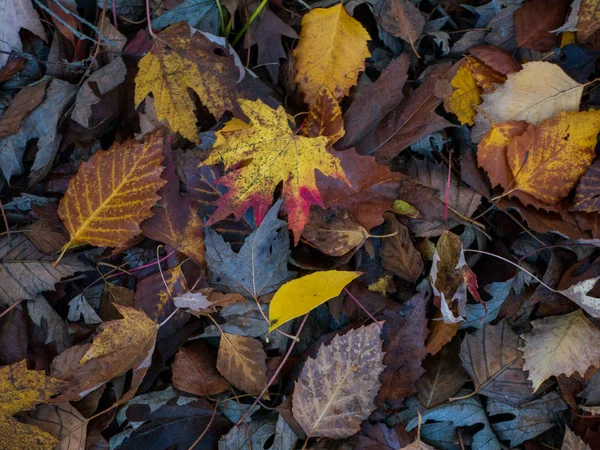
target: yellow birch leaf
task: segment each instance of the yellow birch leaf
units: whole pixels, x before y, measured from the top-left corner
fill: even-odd
[[[600,127],[600,111],[587,111],[585,112],[563,112],[539,125],[530,124],[522,134],[513,138],[507,149],[507,160],[515,180],[514,195],[519,196],[520,192],[531,195],[547,205],[554,205],[567,196],[590,165],[595,157],[595,148]]]
[[[283,182],[283,207],[287,211],[289,227],[293,230],[296,244],[298,242],[303,229],[308,220],[310,206],[315,204],[324,207],[316,182],[315,170],[348,183],[339,159],[326,150],[328,139],[324,137],[307,137],[295,134],[289,124],[289,117],[281,105],[276,111],[260,101],[240,100],[240,105],[244,113],[250,120],[249,126],[243,126],[237,121],[218,132],[218,140],[223,143],[215,147],[210,155],[201,165],[223,164],[226,170],[234,169],[217,181],[231,189],[219,199],[216,210],[206,225],[211,225],[233,213],[238,220],[252,206],[256,221],[259,225],[272,202],[274,191],[279,183]]]
[[[283,285],[276,293],[269,306],[270,331],[295,318],[302,316],[328,300],[339,295],[344,287],[353,280],[363,274],[360,272],[331,270],[317,272],[291,281]]]
[[[66,193],[59,204],[58,213],[70,234],[70,241],[64,249],[84,244],[111,247],[120,247],[141,232],[139,223],[152,215],[151,210],[159,198],[157,192],[167,181],[161,178],[164,140],[163,132],[160,130],[147,136],[143,144],[132,140],[120,144],[116,143],[107,151],[97,151],[89,161],[81,164],[76,175],[71,179]]]
[[[9,366],[0,368],[0,448],[8,450],[34,449],[45,450],[52,450],[59,444],[58,440],[51,435],[34,426],[22,423],[11,417],[18,412],[31,409],[38,404],[47,402],[52,395],[56,394],[63,383],[59,380],[47,377],[43,371],[28,370],[26,361],[24,360]]]
[[[321,88],[327,88],[338,101],[344,97],[357,82],[359,73],[365,68],[365,59],[371,55],[366,44],[370,38],[368,33],[360,23],[345,11],[344,7],[341,3],[330,8],[316,8],[305,15],[302,20],[302,28],[298,45],[294,51],[295,63],[297,70],[296,81],[304,95],[305,102],[310,106],[315,106]]]
[[[454,113],[462,124],[473,125],[476,112],[473,106],[481,104],[481,89],[477,83],[477,81],[467,64],[462,64],[458,70],[451,83],[455,89],[451,96],[446,99],[445,104],[446,109]]]

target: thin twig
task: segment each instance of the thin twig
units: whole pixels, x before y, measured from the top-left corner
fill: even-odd
[[[347,288],[343,288],[348,296],[366,313],[380,329],[382,329],[382,325],[362,304]]]

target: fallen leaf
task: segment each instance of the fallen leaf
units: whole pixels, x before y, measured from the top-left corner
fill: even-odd
[[[281,286],[271,301],[269,309],[270,332],[291,320],[306,314],[326,301],[339,295],[344,287],[353,280],[363,274],[361,272],[339,271],[320,271],[288,282]]]
[[[600,28],[600,10],[597,0],[582,0],[579,12],[579,20],[577,23],[577,38],[582,41],[588,41],[591,36]]]
[[[548,62],[537,61],[524,64],[522,70],[508,75],[506,82],[492,93],[483,95],[483,103],[481,107],[489,117],[492,122],[504,122],[516,120],[523,120],[537,125],[563,111],[578,111],[584,86],[571,79],[559,66]]]
[[[361,422],[369,416],[375,408],[374,399],[380,386],[379,377],[384,368],[382,361],[384,354],[381,348],[380,331],[376,323],[349,332],[344,335],[334,337],[330,344],[321,346],[315,359],[308,358],[295,385],[293,397],[293,415],[309,437],[326,437],[337,439],[349,437],[359,431]]]
[[[527,3],[517,10],[514,15],[517,43],[521,47],[525,47],[543,52],[552,50],[556,45],[556,34],[551,31],[559,27],[564,23],[567,13],[569,5],[569,0],[556,0],[549,3],[545,0],[534,0]]]
[[[426,409],[430,409],[446,401],[460,389],[468,379],[468,375],[463,368],[459,357],[460,341],[458,338],[453,340],[449,345],[445,345],[439,352],[434,355],[429,355],[424,359],[422,365],[425,373],[416,381],[417,398]]]
[[[492,428],[500,440],[510,442],[510,447],[514,448],[526,441],[532,439],[557,425],[559,413],[569,409],[568,405],[560,398],[556,392],[551,392],[543,397],[518,407],[511,406],[500,402],[496,400],[490,400],[487,405],[487,412],[494,421],[494,416],[503,415],[514,415],[513,419],[493,423]]]
[[[71,322],[76,322],[82,319],[84,324],[91,325],[102,323],[102,319],[97,315],[96,311],[92,308],[83,294],[79,294],[69,302],[69,311],[67,319]]]
[[[307,136],[312,137],[324,136],[328,138],[328,146],[332,145],[344,136],[344,123],[342,117],[342,110],[332,93],[323,87],[319,92],[317,98],[316,103],[309,108],[308,116],[303,130]]]
[[[235,335],[227,333],[222,333],[216,366],[219,372],[230,382],[239,389],[249,394],[260,394],[267,385],[267,377],[266,354],[261,343],[256,339],[248,337]]]
[[[35,300],[27,302],[27,309],[30,319],[41,331],[43,341],[45,345],[53,344],[53,348],[58,352],[62,352],[67,347],[71,344],[71,338],[69,334],[69,330],[64,320],[49,303],[45,297],[39,295]]]
[[[201,396],[213,396],[222,392],[229,388],[229,382],[216,370],[217,356],[211,351],[211,347],[203,342],[196,342],[188,347],[182,347],[176,354],[172,367],[173,375],[173,387],[179,390]]]
[[[250,119],[250,124],[231,130],[234,125],[227,126],[218,133],[225,141],[216,146],[210,155],[201,165],[208,165],[222,163],[230,172],[217,182],[230,188],[229,192],[219,199],[218,207],[206,225],[210,225],[234,213],[238,221],[247,209],[252,206],[256,222],[260,224],[272,200],[273,192],[279,183],[283,182],[283,205],[287,213],[289,226],[294,234],[295,244],[299,241],[302,230],[308,219],[308,212],[311,205],[324,206],[316,184],[315,170],[319,170],[322,174],[347,182],[339,160],[325,149],[327,138],[323,137],[312,138],[296,135],[291,129],[288,123],[288,116],[283,107],[274,110],[260,101],[255,102],[240,100],[241,108]],[[231,170],[243,161],[249,161],[247,165]]]
[[[15,420],[12,416],[21,411],[32,409],[38,404],[48,402],[51,396],[58,393],[64,384],[60,381],[46,376],[43,371],[28,370],[26,360],[0,368],[0,384],[3,398],[0,419],[0,447],[6,449],[36,449],[53,450],[60,443],[56,438],[34,426],[28,425]]]
[[[296,274],[287,269],[287,262],[291,252],[289,248],[289,236],[285,222],[277,218],[277,214],[281,205],[281,199],[269,210],[261,224],[246,240],[239,252],[235,253],[222,237],[210,228],[206,228],[206,256],[209,272],[208,281],[219,289],[237,293],[255,298],[275,291],[285,282],[293,278]]]
[[[600,350],[595,346],[588,345],[589,342],[595,342],[600,336],[600,332],[585,316],[581,309],[569,314],[549,317],[532,322],[533,328],[532,332],[521,336],[525,343],[521,349],[525,361],[524,370],[529,371],[528,379],[532,381],[535,392],[547,378],[564,374],[568,376],[576,372],[583,374],[592,366],[598,367],[600,359]]]
[[[410,304],[412,308],[409,315],[398,311],[384,310],[383,317],[385,321],[382,329],[384,357],[383,361],[385,368],[381,376],[381,388],[376,399],[376,405],[395,411],[400,409],[405,398],[417,392],[415,384],[423,374],[422,362],[427,354],[425,343],[428,334],[426,313],[427,305],[427,298],[425,292],[421,292],[412,297]]]
[[[257,80],[241,83],[247,73],[237,55],[224,39],[192,29],[186,22],[180,22],[160,32],[150,52],[140,60],[135,91],[135,105],[139,106],[150,93],[154,93],[154,103],[159,121],[166,118],[174,132],[178,132],[185,138],[193,142],[199,143],[193,99],[188,92],[189,88],[196,93],[205,107],[218,119],[227,111],[240,112],[237,100],[246,96],[255,97],[251,92],[257,89]]]
[[[173,302],[176,307],[183,309],[198,317],[216,312],[216,307],[224,307],[239,302],[245,303],[245,299],[240,294],[232,293],[223,294],[218,292],[212,292],[212,288],[206,288],[198,292],[187,292],[179,296],[173,297]]]
[[[595,160],[588,168],[584,175],[581,177],[577,186],[575,198],[571,209],[575,211],[594,212],[600,212],[600,187],[597,182],[600,177],[600,160]]]
[[[54,450],[83,450],[86,448],[87,428],[87,422],[85,417],[74,407],[68,403],[54,406],[43,404],[39,405],[24,418],[25,423],[35,426],[55,437],[59,443]]]
[[[321,173],[317,173],[317,186],[322,195],[323,203],[329,208],[340,208],[349,212],[366,230],[370,230],[374,227],[383,223],[383,212],[393,209],[393,204],[400,181],[404,176],[399,173],[390,171],[386,166],[378,165],[373,157],[358,155],[354,149],[333,153],[338,158],[350,184],[350,185],[338,179],[323,176]]]
[[[408,77],[409,59],[408,54],[403,54],[390,62],[375,82],[367,84],[359,84],[356,95],[350,106],[343,116],[346,128],[346,132],[344,136],[337,144],[336,148],[345,149],[353,146],[361,140],[363,136],[380,123],[386,115],[399,105],[404,96],[402,90]]]
[[[70,180],[68,189],[59,206],[58,213],[70,234],[69,247],[85,244],[116,247],[124,245],[141,231],[139,223],[152,215],[151,209],[159,198],[155,192],[167,182],[161,178],[164,140],[162,130],[147,136],[143,144],[128,140],[122,144],[115,143],[110,150],[96,152],[90,160],[80,166],[76,175]]]
[[[365,58],[371,56],[366,43],[370,38],[368,33],[357,20],[348,15],[341,3],[329,8],[315,8],[302,17],[302,24],[299,42],[293,53],[297,72],[295,79],[304,95],[304,100],[310,107],[316,104],[319,92],[322,88],[326,88],[338,101],[349,93],[350,88],[357,84],[359,72],[365,69]]]
[[[477,392],[488,397],[516,407],[520,406],[536,398],[532,384],[527,379],[527,375],[523,369],[524,363],[521,352],[518,348],[520,341],[519,336],[511,329],[506,319],[495,325],[486,324],[474,333],[466,335],[461,346],[460,356],[463,366],[472,379]]]
[[[480,329],[484,324],[492,322],[497,318],[501,307],[509,295],[516,281],[515,277],[503,282],[494,282],[486,285],[484,289],[492,297],[483,304],[478,303],[466,305],[466,320],[460,323],[461,329],[472,327]]]
[[[591,447],[587,444],[580,438],[568,427],[566,427],[564,438],[562,445],[561,450],[591,450]]]
[[[399,277],[412,283],[415,285],[421,276],[424,267],[422,257],[413,244],[408,228],[399,222],[392,213],[384,213],[385,223],[384,232],[387,236],[393,234],[395,235],[383,238],[383,243],[380,251],[382,260],[382,266],[386,269]]]
[[[429,327],[430,331],[427,337],[426,344],[427,353],[434,355],[438,353],[445,345],[452,341],[452,340],[457,333],[461,326],[461,323],[447,323],[442,320],[442,315],[441,311],[436,311],[434,318],[430,322]]]
[[[451,96],[444,100],[445,108],[456,115],[460,122],[463,124],[473,125],[476,113],[475,106],[479,105],[482,101],[481,96],[481,89],[478,84],[468,63],[464,62],[460,67],[453,78],[451,83],[455,89]]]
[[[188,288],[184,274],[180,265],[173,268],[156,273],[145,278],[137,284],[133,298],[133,306],[142,311],[152,320],[160,323],[168,317],[178,306],[175,304],[174,299],[186,292]]]
[[[62,264],[56,267],[51,266],[55,257],[45,255],[38,251],[23,234],[15,234],[0,236],[0,304],[7,307],[22,299],[34,299],[41,293],[47,291],[54,291],[56,285],[60,280],[77,272],[84,272],[92,268],[79,261],[78,257],[73,255],[67,255],[63,260]]]
[[[380,27],[386,32],[402,39],[410,44],[415,54],[419,57],[416,47],[416,43],[423,32],[425,24],[425,18],[418,8],[412,4],[409,0],[383,0],[378,3],[378,7],[375,13]]]
[[[310,218],[302,233],[303,240],[328,255],[338,257],[345,255],[349,252],[356,250],[363,245],[368,236],[368,232],[346,211],[337,209],[313,209],[310,214]]]
[[[560,293],[568,298],[580,307],[594,318],[600,318],[600,299],[587,294],[593,290],[600,277],[593,277],[595,278],[586,279],[578,282],[565,289],[558,291]]]
[[[152,27],[155,29],[162,29],[179,22],[185,21],[192,27],[216,35],[219,33],[219,8],[216,1],[198,0],[185,0],[164,12],[152,21]]]
[[[200,267],[206,266],[203,223],[193,206],[189,195],[181,196],[180,191],[180,182],[175,170],[172,155],[170,137],[167,137],[163,150],[166,157],[165,165],[166,167],[163,176],[167,183],[157,192],[161,199],[152,209],[152,216],[141,223],[141,229],[145,236],[168,245],[185,254]]]
[[[266,7],[262,9],[249,26],[245,47],[249,48],[253,45],[257,45],[257,65],[265,67],[270,76],[272,82],[276,85],[279,77],[279,68],[281,59],[286,59],[287,55],[281,42],[282,37],[288,37],[294,39],[298,39],[297,32],[282,20],[270,9]],[[258,2],[249,5],[249,14],[253,14],[258,6]]]
[[[407,90],[404,101],[400,105],[385,116],[375,129],[367,134],[356,144],[356,149],[359,154],[374,155],[378,163],[388,163],[397,155],[410,145],[431,134],[454,125],[435,113],[435,110],[443,100],[443,96],[438,98],[436,86],[446,83],[445,77],[450,65],[446,63],[442,63],[434,68],[420,86],[414,91]]]
[[[250,421],[250,423],[237,425],[231,428],[228,433],[219,440],[218,450],[254,449],[258,448],[263,449],[277,449],[274,440],[276,432],[276,422],[273,416],[263,416]],[[268,445],[273,442],[272,446]]]
[[[513,55],[492,45],[479,45],[469,49],[469,53],[484,63],[484,64],[500,74],[507,75],[521,70],[522,66],[513,59]]]
[[[17,134],[24,119],[43,102],[46,92],[50,78],[42,78],[41,80],[26,87],[19,91],[12,100],[0,118],[0,138],[4,138],[11,135]],[[3,172],[6,178],[6,173]]]
[[[91,344],[77,345],[69,348],[53,360],[51,370],[51,375],[69,383],[67,387],[57,401],[76,401],[114,378],[125,374],[128,370],[133,369],[130,389],[123,398],[132,398],[149,368],[154,348],[158,329],[158,325],[143,312],[130,307],[113,304],[123,319],[107,321],[102,324],[100,333],[96,336]]]
[[[554,205],[567,196],[595,158],[594,150],[600,126],[600,111],[588,111],[586,112],[564,112],[538,125],[529,124],[526,130],[519,136],[515,136],[507,146],[507,159],[514,178],[514,195],[526,204],[531,203],[521,193],[529,194],[546,205]]]
[[[0,35],[0,69],[6,64],[12,51],[22,53],[23,47],[19,33],[21,29],[27,29],[46,42],[47,37],[37,11],[33,8],[31,0],[5,0],[0,6],[0,17],[2,17],[3,25]]]

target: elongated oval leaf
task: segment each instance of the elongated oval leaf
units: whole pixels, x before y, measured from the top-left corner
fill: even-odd
[[[151,209],[159,198],[157,191],[167,182],[161,178],[164,140],[162,131],[158,131],[146,137],[144,144],[130,140],[121,144],[115,143],[109,151],[95,153],[89,161],[81,165],[75,177],[71,179],[67,192],[60,202],[58,213],[70,234],[69,248],[86,243],[97,246],[117,247],[123,245],[130,239],[141,232],[139,224],[145,219],[151,216]]]
[[[326,301],[337,296],[347,284],[362,274],[361,272],[337,271],[333,270],[317,272],[284,284],[277,292],[271,301],[269,311],[270,326],[269,331],[273,330],[285,323],[309,312]]]

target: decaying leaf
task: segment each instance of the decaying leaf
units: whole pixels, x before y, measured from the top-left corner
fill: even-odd
[[[590,446],[588,445],[580,438],[568,427],[566,427],[564,439],[562,445],[561,450],[591,450]]]
[[[412,242],[408,228],[399,222],[392,213],[384,213],[385,223],[384,231],[386,235],[393,235],[383,239],[383,244],[381,250],[382,264],[385,269],[390,271],[401,278],[416,284],[420,277],[424,268],[422,258]]]
[[[290,255],[289,244],[289,236],[285,222],[277,218],[277,214],[281,205],[281,199],[269,210],[261,224],[245,241],[239,252],[235,253],[222,237],[210,228],[206,228],[206,255],[209,271],[209,280],[215,287],[255,298],[275,291],[285,282],[294,277],[295,273],[287,270],[287,262]]]
[[[287,282],[277,291],[270,304],[269,311],[270,331],[295,318],[302,316],[328,300],[337,296],[347,284],[362,274],[361,272],[341,271],[321,271]]]
[[[62,279],[75,273],[90,270],[90,266],[80,262],[77,256],[67,255],[59,266],[53,268],[52,263],[55,257],[41,254],[23,234],[14,234],[10,236],[5,235],[0,238],[0,304],[6,307],[21,299],[35,299],[37,295],[45,291],[53,291],[56,283]]]
[[[250,394],[260,394],[267,384],[267,377],[266,354],[259,340],[248,337],[235,335],[227,333],[223,333],[221,338],[216,366],[220,373],[230,382],[238,388]]]
[[[192,29],[186,22],[180,22],[160,32],[151,50],[139,61],[139,72],[136,78],[135,99],[136,106],[143,102],[148,94],[153,93],[158,120],[167,119],[172,129],[193,142],[199,142],[194,111],[194,103],[187,90],[191,89],[197,94],[204,106],[219,120],[225,111],[240,112],[237,100],[248,96],[256,98],[252,93],[256,80],[243,83],[246,71],[237,55],[224,39]]]
[[[184,309],[193,314],[199,317],[203,315],[207,315],[216,312],[216,307],[224,307],[231,304],[239,302],[246,302],[240,294],[234,293],[223,294],[218,292],[212,292],[212,288],[206,288],[196,292],[187,292],[179,296],[174,297],[173,300],[174,305],[178,308]]]
[[[306,135],[312,137],[324,136],[328,138],[328,146],[332,145],[344,136],[344,122],[342,116],[342,111],[337,100],[330,91],[323,87],[318,94],[315,104],[310,107],[304,130]]]
[[[212,396],[221,393],[229,388],[229,383],[216,369],[217,358],[208,345],[203,342],[196,342],[190,346],[181,348],[178,352],[172,367],[173,373],[173,385],[176,389],[191,393],[200,396]]]
[[[600,27],[600,10],[597,0],[582,0],[579,12],[579,19],[577,23],[577,37],[582,41],[587,41]]]
[[[46,40],[46,34],[39,18],[37,11],[33,8],[31,0],[5,0],[0,5],[0,15],[3,25],[0,31],[0,69],[6,64],[12,51],[20,52],[23,48],[19,33],[21,29],[27,29],[44,40]]]
[[[425,18],[418,8],[413,5],[409,0],[382,0],[378,5],[377,16],[379,25],[384,31],[394,36],[399,37],[409,43],[418,57],[419,55],[416,49],[416,42],[422,34],[425,24]]]
[[[576,211],[593,212],[600,212],[600,185],[598,181],[600,178],[600,160],[596,160],[588,167],[586,172],[581,178],[577,186],[575,198],[573,203],[572,210]]]
[[[147,136],[143,144],[132,141],[113,145],[110,150],[96,152],[90,160],[80,166],[76,176],[70,180],[68,189],[59,206],[58,213],[70,234],[71,240],[66,248],[86,244],[117,247],[123,245],[140,232],[140,222],[151,216],[151,209],[159,198],[156,193],[167,181],[161,179],[164,138],[160,130]]]
[[[346,211],[337,209],[312,209],[309,221],[305,227],[302,236],[304,241],[317,248],[324,253],[331,256],[340,257],[345,255],[357,249],[363,245],[368,236],[368,232]]]
[[[96,336],[91,344],[78,345],[71,347],[54,359],[52,363],[51,373],[53,377],[69,382],[68,386],[58,399],[76,401],[118,376],[122,375],[133,368],[133,376],[131,382],[131,390],[125,395],[132,398],[149,368],[155,345],[158,326],[155,322],[149,319],[145,313],[130,307],[113,304],[123,319],[104,322],[101,327],[101,332]]]
[[[34,426],[27,425],[13,419],[12,416],[18,412],[31,409],[40,403],[48,402],[52,395],[57,394],[64,384],[60,381],[46,376],[43,371],[28,370],[26,360],[0,368],[0,387],[2,400],[0,410],[0,447],[6,449],[36,449],[53,450],[59,442],[56,438]]]
[[[534,0],[527,3],[517,10],[514,15],[517,41],[517,45],[540,51],[551,51],[556,45],[556,34],[551,32],[563,24],[565,19],[569,4],[569,0],[557,0],[549,3],[544,0]]]
[[[349,332],[342,336],[336,336],[329,345],[322,346],[314,359],[309,358],[306,362],[295,386],[293,398],[293,415],[309,437],[327,437],[339,439],[351,436],[359,430],[361,422],[368,417],[375,408],[374,399],[380,386],[379,377],[384,368],[382,361],[384,354],[381,349],[381,341],[377,324],[371,324]]]
[[[276,111],[260,101],[256,102],[241,100],[239,105],[250,120],[249,126],[232,120],[219,134],[225,141],[216,147],[202,165],[222,163],[230,172],[218,181],[231,190],[219,200],[218,207],[207,224],[212,224],[234,213],[238,221],[246,211],[252,206],[256,222],[261,223],[272,200],[272,194],[279,183],[283,182],[283,206],[288,216],[288,223],[294,234],[295,243],[299,241],[302,230],[308,219],[308,210],[312,204],[324,206],[315,180],[315,170],[319,170],[322,174],[348,182],[339,160],[325,149],[327,141],[325,137],[312,138],[296,135],[289,126],[287,114],[281,105]],[[237,169],[238,164],[245,161],[249,164]]]
[[[310,106],[316,104],[319,92],[322,88],[326,88],[338,100],[347,95],[351,87],[355,85],[360,71],[364,70],[365,60],[370,54],[366,44],[370,38],[368,33],[357,20],[348,15],[341,3],[329,8],[315,8],[303,17],[299,43],[294,51],[295,63],[297,70],[296,81],[304,95],[305,102]]]
[[[43,404],[39,405],[24,418],[25,422],[30,425],[33,425],[45,431],[55,437],[60,443],[54,450],[81,450],[85,449],[87,433],[87,424],[86,419],[77,409],[68,402],[57,406]]]
[[[569,314],[549,317],[532,322],[533,328],[532,332],[521,336],[526,344],[521,348],[525,362],[524,369],[529,372],[528,379],[532,381],[534,390],[538,389],[547,378],[563,374],[570,375],[576,372],[584,374],[589,367],[600,365],[600,347],[588,344],[597,341],[600,337],[600,332],[585,316],[581,309]]]

